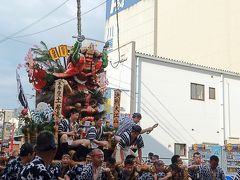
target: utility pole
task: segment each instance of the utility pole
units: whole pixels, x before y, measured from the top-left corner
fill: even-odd
[[[78,34],[79,38],[81,35],[81,0],[77,0],[77,20]]]
[[[2,108],[2,111],[0,113],[0,120],[3,124],[2,125],[2,136],[1,149],[1,153],[3,149],[4,136],[5,124],[5,112]]]
[[[82,33],[81,30],[82,32],[81,23],[81,0],[77,0],[77,22],[78,36],[77,40],[78,40],[80,48],[82,45],[82,41],[85,39],[83,35],[82,37]]]

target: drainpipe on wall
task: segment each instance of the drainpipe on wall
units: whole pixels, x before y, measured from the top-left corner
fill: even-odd
[[[228,87],[228,114],[229,128],[229,137],[231,137],[231,117],[230,110],[231,112],[230,107],[230,90],[229,83],[227,83]]]
[[[157,56],[158,54],[157,50],[158,48],[158,0],[155,0],[154,3],[154,41],[153,39],[154,43],[154,56]]]
[[[136,81],[137,75],[136,66],[137,62],[136,61],[135,46],[135,42],[134,41],[130,42],[132,43],[132,54],[131,71],[131,83],[130,100],[130,114],[134,114],[132,113],[136,112]]]
[[[226,143],[226,127],[225,120],[226,122],[225,117],[225,91],[224,84],[225,86],[224,80],[224,76],[225,75],[221,74],[221,78],[222,90],[222,113],[223,127],[223,136],[224,146]]]
[[[138,57],[137,63],[138,61],[137,70],[137,98],[138,96],[137,103],[137,112],[141,113],[141,78],[142,64],[142,60]]]

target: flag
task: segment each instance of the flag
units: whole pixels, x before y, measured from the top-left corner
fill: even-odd
[[[16,69],[16,73],[17,85],[18,95],[18,99],[23,107],[26,108],[28,108],[28,103],[26,98],[24,94],[21,82],[20,77],[17,70]]]

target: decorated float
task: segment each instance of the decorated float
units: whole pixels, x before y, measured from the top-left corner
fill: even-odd
[[[48,49],[47,45],[43,42],[41,42],[41,47],[37,46],[34,47],[29,50],[25,59],[25,65],[29,80],[36,91],[36,108],[29,117],[28,109],[24,109],[21,114],[20,118],[24,123],[22,129],[26,142],[34,143],[37,134],[41,131],[46,129],[57,133],[57,126],[61,118],[64,118],[68,111],[73,108],[79,109],[80,115],[79,123],[80,127],[76,127],[80,135],[80,138],[85,138],[86,128],[95,124],[95,116],[104,116],[104,106],[105,100],[104,95],[107,89],[106,71],[105,70],[108,64],[107,50],[108,44],[106,43],[101,52],[97,50],[95,45],[91,43],[86,47],[80,47],[81,42],[77,41],[73,46],[61,45],[60,46]],[[117,90],[115,98],[114,128],[118,128],[118,121],[120,105],[120,94]]]

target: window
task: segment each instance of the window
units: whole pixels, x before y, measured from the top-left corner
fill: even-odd
[[[191,83],[191,99],[197,100],[201,100],[204,101],[204,85],[199,84]]]
[[[181,156],[186,156],[186,144],[175,143],[174,146],[174,154]]]
[[[209,99],[215,99],[215,88],[209,87]]]

